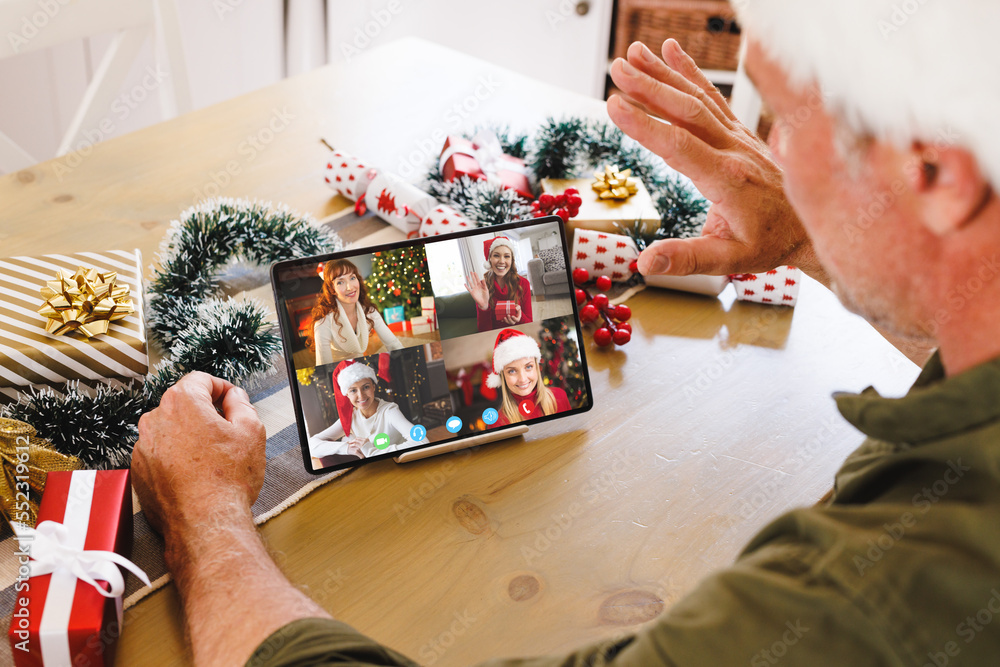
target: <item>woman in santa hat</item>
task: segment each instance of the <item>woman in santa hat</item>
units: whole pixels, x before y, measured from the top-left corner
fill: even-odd
[[[352,455],[363,458],[407,448],[428,442],[426,437],[414,441],[410,435],[414,425],[404,416],[396,403],[383,400],[375,395],[378,384],[378,376],[373,368],[364,363],[352,360],[341,362],[334,371],[335,397],[340,419],[328,428],[309,439],[310,454],[318,458],[333,455]],[[380,375],[388,379],[388,354],[380,356]],[[383,447],[376,447],[374,440],[378,434],[388,434],[389,444]]]
[[[388,327],[368,296],[365,283],[357,267],[346,259],[330,260],[324,265],[322,294],[312,313],[316,366],[329,364],[338,360],[373,354],[384,348],[389,351],[401,349],[403,346]]]
[[[484,241],[484,249],[486,274],[482,278],[477,272],[466,277],[466,288],[476,302],[478,331],[489,331],[499,327],[532,322],[531,289],[529,281],[518,274],[515,259],[513,242],[507,237],[503,235],[489,238]]]
[[[491,427],[497,427],[557,413],[572,409],[564,389],[546,386],[542,377],[540,349],[536,341],[528,335],[513,329],[504,329],[499,333],[494,347],[493,362],[494,372],[487,377],[487,387],[501,389],[501,402],[498,419]]]

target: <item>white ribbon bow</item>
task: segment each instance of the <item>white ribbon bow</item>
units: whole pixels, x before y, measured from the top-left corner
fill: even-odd
[[[131,561],[112,551],[78,549],[68,545],[69,531],[64,524],[52,521],[43,521],[34,529],[21,524],[11,523],[18,540],[31,540],[30,554],[33,559],[31,566],[31,576],[48,574],[61,569],[92,586],[106,598],[116,598],[122,595],[125,588],[124,577],[116,565],[126,568],[148,586],[152,585],[145,572]],[[112,588],[107,592],[98,580],[107,582]]]

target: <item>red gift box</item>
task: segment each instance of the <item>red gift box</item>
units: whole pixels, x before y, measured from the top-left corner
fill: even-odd
[[[8,636],[17,667],[38,667],[44,665],[91,665],[97,667],[113,664],[116,641],[121,631],[122,597],[115,587],[124,588],[116,563],[131,555],[133,522],[130,470],[50,472],[47,476],[36,529],[19,529],[21,572],[40,572],[19,580],[15,587],[19,592]],[[51,567],[44,548],[56,539],[65,548],[92,553],[77,561],[105,592],[118,597],[105,597],[91,584],[75,575],[61,557],[59,564]],[[95,553],[110,551],[119,555]],[[105,577],[117,581],[111,585]],[[29,550],[33,560],[26,560]]]
[[[451,136],[447,137],[440,156],[439,164],[440,170],[445,180],[450,181],[463,175],[479,180],[487,180],[496,179],[503,187],[515,190],[520,196],[530,200],[534,199],[523,160],[502,153],[496,136],[486,135],[478,135],[472,142],[461,137]]]
[[[394,333],[399,334],[408,332],[410,328],[409,322],[404,320],[404,321],[395,322],[387,324],[388,329]]]
[[[495,306],[495,319],[501,321],[508,317],[516,315],[516,308],[518,304],[513,301],[498,301]]]

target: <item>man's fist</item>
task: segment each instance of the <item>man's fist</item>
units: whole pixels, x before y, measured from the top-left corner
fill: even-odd
[[[132,469],[135,488],[145,515],[152,525],[166,535],[198,525],[200,519],[208,519],[214,508],[222,504],[248,509],[256,499],[264,479],[266,433],[246,392],[228,382],[201,372],[195,372],[185,376],[165,392],[159,407],[143,415],[138,423],[139,437],[133,452]]]

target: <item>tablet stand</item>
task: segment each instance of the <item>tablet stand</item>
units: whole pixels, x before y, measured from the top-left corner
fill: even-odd
[[[522,425],[492,433],[487,433],[440,445],[404,452],[393,458],[398,463],[404,463],[463,449],[475,447],[485,444],[522,435],[528,432],[528,426]]]

